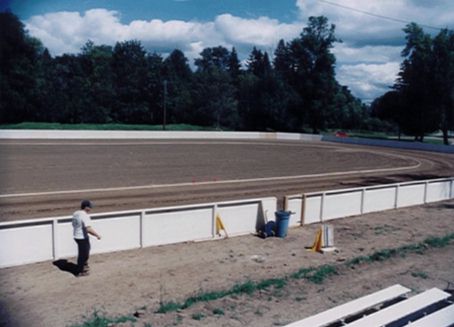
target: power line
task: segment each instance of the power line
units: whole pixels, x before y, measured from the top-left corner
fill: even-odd
[[[347,6],[336,3],[330,1],[322,0],[316,0],[318,1],[322,3],[323,3],[337,7],[348,10],[367,15],[378,18],[396,22],[408,24],[412,22],[405,20],[401,19],[383,15],[381,15],[366,11]],[[443,30],[443,28],[422,24],[418,24],[419,26],[437,30]]]

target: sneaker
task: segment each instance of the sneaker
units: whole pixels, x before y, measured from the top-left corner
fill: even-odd
[[[89,272],[87,271],[83,271],[79,273],[78,272],[77,277],[80,277],[89,276]]]

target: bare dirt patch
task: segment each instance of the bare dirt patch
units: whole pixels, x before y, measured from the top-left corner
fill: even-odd
[[[268,326],[284,325],[399,282],[417,292],[433,287],[454,289],[454,242],[450,241],[441,247],[426,245],[415,251],[401,251],[405,246],[419,244],[430,237],[442,237],[454,234],[454,200],[439,203],[347,218],[331,222],[335,229],[335,242],[338,252],[322,254],[306,251],[305,246],[312,245],[317,225],[291,229],[286,239],[273,238],[261,239],[251,235],[210,242],[180,244],[98,255],[93,255],[90,262],[92,272],[89,277],[78,278],[48,262],[4,269],[0,269],[0,326],[69,326],[90,320],[95,310],[102,316],[113,318],[136,318],[135,322],[124,322],[111,325],[126,326]],[[240,286],[254,285],[270,279],[282,282],[251,292],[247,289],[212,301],[200,301],[184,309],[165,313],[156,313],[162,305],[171,302],[182,303],[192,296],[230,290]],[[292,274],[303,268],[318,268],[324,265],[335,269],[335,273],[325,274],[319,283],[309,278],[293,278]],[[352,258],[366,257],[385,249],[397,249],[395,255],[370,262],[347,265]]]

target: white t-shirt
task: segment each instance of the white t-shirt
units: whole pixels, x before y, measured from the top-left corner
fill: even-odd
[[[85,210],[79,210],[75,212],[74,212],[72,220],[73,230],[73,235],[75,239],[84,239],[88,238],[88,234],[86,228],[86,227],[91,226],[91,219],[89,215],[87,214]]]

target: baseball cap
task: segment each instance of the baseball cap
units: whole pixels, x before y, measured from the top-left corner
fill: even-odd
[[[90,209],[93,208],[93,203],[91,201],[87,200],[83,200],[81,203],[81,209],[90,208]]]

